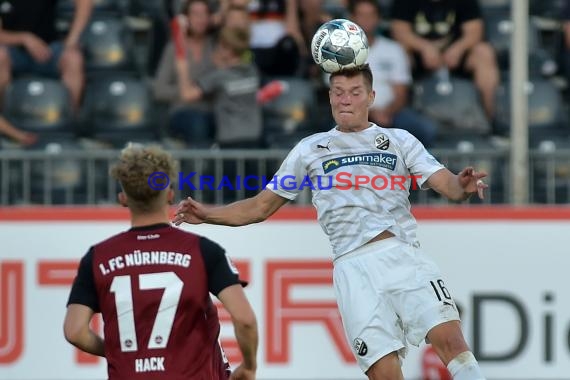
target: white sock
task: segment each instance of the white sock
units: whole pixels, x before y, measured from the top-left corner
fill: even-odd
[[[448,363],[447,367],[452,376],[454,380],[485,380],[477,361],[474,356],[469,350],[458,355]]]

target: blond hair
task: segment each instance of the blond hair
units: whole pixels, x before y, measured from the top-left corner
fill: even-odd
[[[177,163],[170,154],[157,145],[151,145],[147,146],[129,143],[121,152],[118,162],[111,167],[110,174],[114,179],[118,180],[124,192],[128,198],[128,206],[133,211],[144,212],[153,211],[163,206],[166,199],[166,193],[168,188],[161,190],[152,187],[149,178],[156,172],[164,173],[172,182],[175,178],[177,167]],[[160,194],[164,194],[161,198]]]
[[[233,52],[236,56],[240,57],[244,55],[250,48],[250,35],[249,31],[241,28],[234,27],[230,28],[229,27],[225,27],[220,30],[218,37],[218,43],[222,44]]]

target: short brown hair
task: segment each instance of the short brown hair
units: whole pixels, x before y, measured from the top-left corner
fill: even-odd
[[[149,180],[156,172],[165,173],[170,181],[174,180],[177,168],[177,163],[170,154],[157,145],[144,146],[140,144],[134,144],[130,143],[121,152],[118,162],[113,165],[110,170],[110,175],[119,182],[128,199],[128,205],[131,210],[141,212],[153,211],[162,206],[162,201],[159,195],[165,193],[168,189],[161,190],[151,187]]]
[[[220,30],[218,37],[218,43],[223,45],[228,48],[237,56],[241,56],[250,49],[250,35],[249,31],[241,28],[231,28],[225,27]]]
[[[351,68],[342,69],[331,74],[329,79],[329,83],[332,83],[333,79],[338,76],[344,76],[350,78],[362,75],[369,90],[372,90],[373,86],[373,75],[371,71],[370,67],[368,63],[362,65]]]

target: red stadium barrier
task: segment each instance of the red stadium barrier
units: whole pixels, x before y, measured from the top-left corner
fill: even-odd
[[[556,220],[570,220],[570,207],[554,206],[550,207],[542,206],[517,207],[507,206],[468,206],[446,207],[431,207],[420,206],[411,208],[414,215],[418,220]],[[0,207],[0,221],[47,221],[52,220],[67,221],[129,220],[127,208],[117,207],[60,207],[54,206],[34,207]],[[272,216],[269,220],[316,220],[316,211],[311,207],[299,207],[291,206],[282,208]]]

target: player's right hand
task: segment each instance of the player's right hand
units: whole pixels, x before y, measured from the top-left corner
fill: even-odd
[[[175,213],[175,217],[173,223],[177,226],[185,222],[191,224],[199,224],[204,222],[206,217],[206,209],[204,205],[194,200],[190,196],[180,202],[177,208]]]
[[[486,177],[487,173],[483,171],[478,172],[472,167],[465,167],[458,175],[459,183],[466,193],[477,193],[480,199],[484,199],[484,192],[489,186],[484,183],[482,179]]]
[[[247,369],[241,365],[234,370],[230,376],[229,380],[255,380],[255,370]]]

